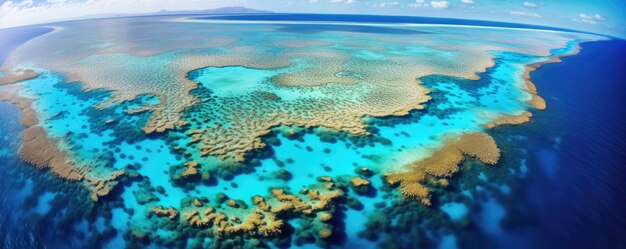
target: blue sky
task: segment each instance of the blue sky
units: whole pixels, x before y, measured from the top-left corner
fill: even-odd
[[[164,9],[173,10],[192,10],[231,6],[240,6],[282,12],[333,13],[348,13],[444,17],[501,21],[552,26],[612,35],[626,38],[626,0],[605,0],[601,1],[581,0],[417,0],[186,0],[25,0],[0,0],[0,27],[11,27],[44,22],[57,19],[77,18],[82,16],[106,13],[145,13]]]

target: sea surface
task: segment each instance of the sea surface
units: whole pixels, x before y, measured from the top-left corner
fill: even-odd
[[[527,123],[484,130],[495,139],[503,154],[497,166],[489,166],[472,159],[464,161],[459,173],[450,178],[448,188],[434,189],[432,205],[427,207],[416,201],[395,201],[403,197],[385,185],[375,158],[366,156],[394,151],[406,154],[405,148],[437,146],[442,142],[437,136],[446,131],[458,132],[483,130],[473,109],[514,114],[527,107],[519,99],[526,95],[518,90],[523,66],[549,58],[495,50],[495,65],[478,74],[479,81],[435,74],[420,79],[426,88],[433,90],[425,108],[399,117],[366,118],[375,139],[362,141],[349,136],[293,127],[277,127],[262,139],[269,145],[252,164],[254,168],[241,171],[217,171],[208,181],[184,183],[172,181],[172,174],[187,158],[169,147],[173,144],[186,142],[177,131],[165,136],[143,134],[138,128],[149,119],[149,111],[127,116],[123,112],[147,104],[158,104],[156,97],[147,95],[100,110],[92,107],[112,96],[108,90],[82,91],[80,83],[69,83],[63,74],[43,69],[39,77],[19,84],[25,96],[37,96],[34,104],[51,135],[67,137],[71,148],[87,160],[94,160],[100,153],[116,169],[134,170],[139,176],[123,182],[100,202],[89,200],[90,192],[82,183],[64,181],[47,170],[39,170],[21,161],[18,156],[23,130],[20,110],[15,104],[0,102],[0,220],[0,248],[21,248],[224,247],[239,245],[254,247],[256,242],[227,241],[218,246],[185,226],[175,225],[144,213],[145,205],[180,206],[190,202],[189,196],[207,196],[213,204],[220,193],[244,203],[273,186],[295,192],[306,186],[318,184],[318,176],[331,175],[340,183],[348,182],[363,165],[377,172],[370,179],[373,189],[359,195],[351,188],[345,188],[350,198],[338,205],[332,225],[334,236],[322,241],[309,233],[327,225],[298,218],[290,219],[285,237],[270,240],[263,244],[271,248],[356,248],[617,248],[626,238],[626,183],[626,98],[626,41],[610,40],[581,42],[579,54],[562,57],[561,62],[546,64],[531,73],[531,79],[549,107],[545,110],[530,110],[534,117]],[[266,80],[281,71],[230,66],[200,68],[188,73],[188,78],[200,84],[190,93],[202,100],[216,96],[236,96],[246,94],[256,87],[271,89],[281,98],[296,97],[304,93],[266,86]],[[342,32],[372,35],[427,35],[440,30],[380,26],[280,24],[278,30],[293,36]],[[0,36],[10,33],[12,40],[0,48],[0,64],[16,48],[31,39],[49,32],[49,28],[33,27],[13,30],[0,30]],[[303,15],[255,15],[216,18],[243,21],[250,20],[307,21],[352,21],[356,17]],[[552,56],[572,53],[577,42],[570,41],[562,48],[551,50]],[[370,22],[405,23],[404,19],[368,17]],[[182,113],[191,118],[208,106],[199,105]],[[103,122],[121,116],[113,130]],[[433,25],[439,20],[412,20]],[[289,136],[288,129],[297,130],[296,136]]]
[[[626,195],[626,172],[622,169],[626,163],[626,123],[625,114],[626,73],[623,69],[626,65],[626,42],[621,40],[581,43],[581,52],[575,56],[562,58],[563,62],[546,65],[532,74],[532,78],[549,106],[546,111],[536,112],[530,124],[502,129],[513,134],[527,134],[528,162],[529,169],[536,173],[523,184],[525,192],[514,201],[527,206],[528,212],[536,222],[534,235],[538,245],[544,248],[603,248],[620,247],[626,237],[626,218],[623,214],[626,210],[626,201],[616,197]]]

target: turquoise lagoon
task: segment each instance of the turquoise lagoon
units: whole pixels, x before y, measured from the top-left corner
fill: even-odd
[[[506,208],[497,199],[512,192],[509,183],[525,176],[524,160],[503,156],[505,161],[491,167],[468,157],[446,187],[429,183],[431,207],[407,197],[385,181],[384,174],[408,171],[411,163],[428,157],[446,145],[446,139],[470,132],[490,132],[484,126],[503,117],[519,115],[530,109],[531,94],[523,77],[528,65],[576,52],[579,42],[603,38],[584,34],[535,30],[456,26],[381,24],[339,24],[289,23],[230,21],[143,17],[139,18],[56,23],[55,30],[17,48],[3,66],[5,74],[19,68],[35,69],[39,77],[0,87],[0,91],[15,91],[32,102],[39,124],[76,166],[88,165],[84,180],[68,182],[50,172],[22,168],[23,189],[12,196],[26,203],[17,208],[28,224],[49,224],[68,237],[31,242],[54,247],[185,247],[190,248],[223,247],[315,248],[320,247],[375,248],[395,242],[401,247],[454,248],[466,245],[474,230],[482,236],[502,235]],[[219,231],[219,224],[198,227],[189,223],[188,213],[210,206],[232,218],[235,225],[245,221],[255,207],[254,195],[272,199],[271,189],[281,189],[303,200],[309,199],[303,189],[325,189],[327,175],[342,196],[313,214],[292,211],[279,216],[284,222],[276,234],[245,231],[226,234]],[[23,166],[17,157],[23,128],[19,122],[19,108],[1,101],[0,108],[8,114],[0,127],[4,135],[0,154],[12,166]],[[94,179],[106,179],[122,169],[126,173],[112,184],[110,192],[94,202],[90,198]],[[179,212],[175,219],[154,214],[154,207],[173,208]],[[499,144],[503,154],[519,155],[521,149]],[[183,176],[189,162],[196,162],[197,175]],[[357,177],[368,181],[366,189],[355,187],[351,180]],[[143,132],[150,126],[167,128],[154,132]],[[323,214],[331,214],[330,221],[318,218]]]

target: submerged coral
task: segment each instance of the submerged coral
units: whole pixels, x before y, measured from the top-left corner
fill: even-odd
[[[108,195],[112,190],[118,183],[117,178],[127,173],[125,170],[120,170],[112,173],[108,178],[102,179],[95,179],[87,178],[87,181],[91,184],[92,192],[91,199],[94,201],[98,201],[102,197]]]
[[[489,129],[493,128],[497,126],[508,124],[512,125],[516,125],[524,123],[529,121],[532,116],[532,112],[525,111],[521,114],[517,115],[503,115],[497,120],[485,125],[485,127]]]
[[[20,88],[15,86],[11,86],[0,91],[0,100],[5,100],[16,104],[21,108],[23,116],[22,123],[26,128],[22,135],[22,143],[19,149],[18,156],[24,161],[40,169],[48,169],[61,178],[70,181],[82,181],[92,192],[91,200],[98,201],[100,197],[108,195],[111,191],[118,183],[115,179],[125,174],[124,170],[113,171],[103,175],[97,174],[92,174],[92,165],[77,163],[74,159],[74,155],[69,151],[60,147],[60,140],[49,136],[45,129],[40,125],[37,115],[32,106],[32,100],[21,96],[19,92]]]
[[[430,205],[430,192],[427,186],[425,186],[425,181],[431,177],[440,178],[446,178],[451,176],[459,170],[458,165],[463,159],[465,155],[473,157],[486,164],[495,165],[498,161],[500,157],[500,152],[493,138],[486,134],[482,133],[466,133],[444,142],[445,146],[437,150],[427,158],[414,162],[407,166],[407,172],[402,172],[392,173],[385,175],[387,183],[393,186],[400,185],[400,189],[403,194],[408,197],[417,199],[426,205]]]
[[[86,168],[75,165],[67,160],[68,156],[67,152],[59,149],[57,140],[48,136],[44,128],[38,125],[39,121],[35,112],[32,108],[32,100],[20,96],[18,87],[5,88],[0,94],[0,98],[16,104],[21,108],[23,115],[22,124],[27,127],[22,136],[23,142],[19,150],[19,155],[22,160],[31,164],[40,169],[49,168],[53,172],[62,178],[70,180],[79,180],[83,179]]]
[[[195,205],[183,208],[182,217],[177,219],[179,211],[172,208],[166,209],[159,207],[152,208],[152,212],[161,217],[166,217],[175,222],[184,222],[195,228],[212,230],[216,238],[226,238],[238,235],[243,235],[254,238],[272,238],[282,234],[287,219],[300,216],[305,217],[314,217],[322,222],[328,222],[331,218],[338,200],[344,196],[344,191],[330,188],[327,185],[314,186],[310,189],[303,189],[300,196],[290,194],[281,189],[272,189],[269,197],[256,196],[252,198],[253,207],[248,211],[246,207],[239,209],[236,200],[225,201],[228,207],[218,206],[202,206]]]
[[[168,209],[163,209],[165,208],[158,206],[160,207],[156,207],[152,208],[152,212],[156,214],[158,216],[167,217],[171,220],[173,220],[177,218],[179,214],[179,212],[170,206]]]

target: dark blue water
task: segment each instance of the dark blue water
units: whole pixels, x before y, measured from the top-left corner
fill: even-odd
[[[195,19],[241,20],[254,21],[313,21],[336,22],[390,23],[405,23],[428,24],[468,25],[476,26],[495,27],[522,28],[566,31],[581,32],[578,31],[560,28],[525,24],[502,22],[478,20],[473,20],[449,18],[441,18],[410,16],[385,16],[373,15],[337,14],[284,14],[263,14],[253,15],[249,14],[243,15],[226,15],[204,16],[198,17]]]
[[[547,111],[538,111],[530,123],[517,127],[505,128],[503,132],[511,131],[526,135],[528,139],[528,165],[530,170],[535,172],[527,183],[527,191],[515,201],[526,210],[528,215],[534,216],[532,238],[536,247],[547,248],[626,248],[626,41],[619,40],[583,43],[581,52],[577,55],[563,58],[563,62],[546,65],[531,74],[532,81],[536,83],[540,94],[546,99],[548,107]]]
[[[428,32],[413,30],[397,28],[383,27],[369,26],[349,25],[328,25],[320,24],[316,25],[298,24],[287,24],[289,25],[284,25],[278,30],[286,32],[298,33],[307,34],[323,32],[339,31],[344,32],[364,33],[379,34],[385,34],[408,35],[423,34],[427,34]]]

